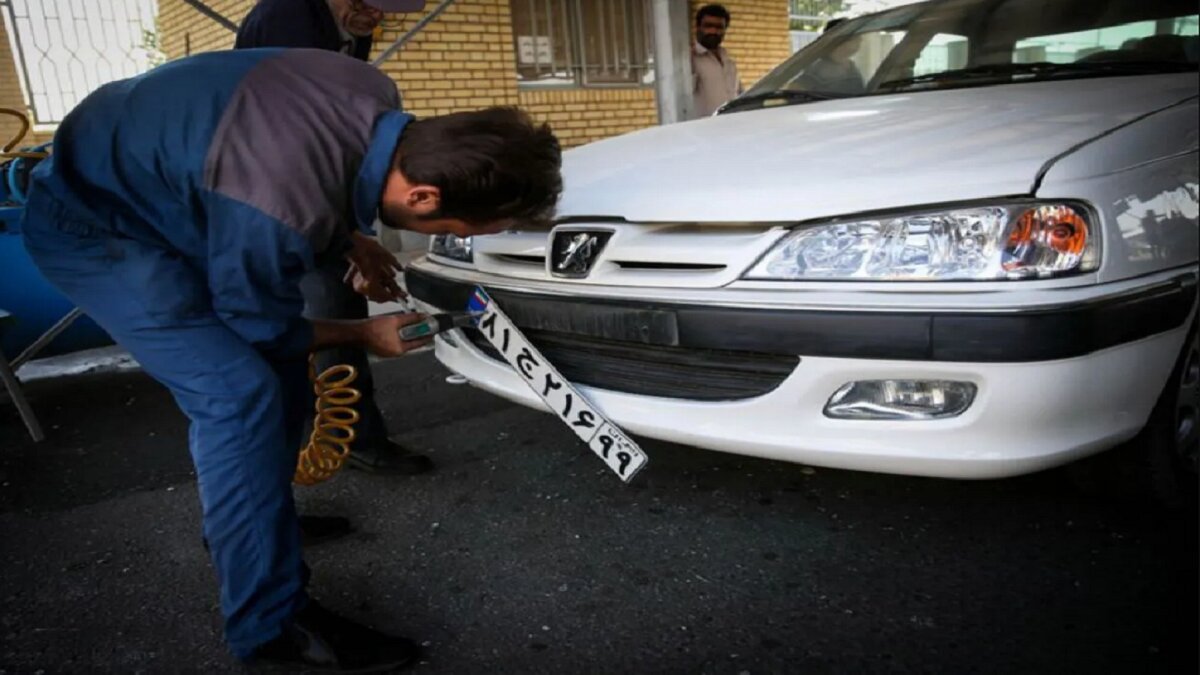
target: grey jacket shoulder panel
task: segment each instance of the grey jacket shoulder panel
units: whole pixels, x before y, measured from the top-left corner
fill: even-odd
[[[301,233],[318,253],[325,251],[335,239],[348,235],[354,221],[352,198],[354,181],[369,144],[374,122],[381,113],[399,108],[400,97],[392,80],[370,65],[337,53],[307,49],[290,49],[260,63],[242,81],[230,101],[214,135],[205,161],[204,184],[207,189],[250,205]]]

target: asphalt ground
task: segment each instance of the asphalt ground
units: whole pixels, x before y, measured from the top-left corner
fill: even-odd
[[[359,533],[309,550],[313,595],[336,610],[426,644],[417,673],[1197,673],[1197,514],[1172,515],[1074,493],[1059,470],[1005,481],[956,482],[809,468],[645,441],[651,464],[628,486],[620,482],[552,416],[516,406],[478,390],[445,383],[446,371],[428,354],[378,364],[381,402],[397,439],[435,458],[437,471],[420,477],[380,477],[347,470],[323,486],[296,489],[303,512],[348,515]],[[214,577],[200,542],[198,500],[186,445],[186,424],[163,389],[139,371],[35,381],[28,390],[50,439],[31,443],[10,404],[0,404],[0,673],[210,673],[242,670],[222,645]]]

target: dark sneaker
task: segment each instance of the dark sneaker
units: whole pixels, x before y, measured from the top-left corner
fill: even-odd
[[[328,611],[311,600],[279,637],[258,647],[246,663],[252,666],[280,666],[303,667],[342,673],[364,673],[387,672],[415,662],[419,655],[419,646],[406,638],[384,634]]]
[[[340,516],[327,516],[299,515],[298,519],[301,532],[301,542],[303,547],[313,546],[347,536],[353,533],[354,529],[348,519]]]
[[[381,446],[360,450],[352,450],[347,459],[347,466],[369,473],[403,475],[417,475],[430,471],[434,466],[432,460],[424,455],[413,454],[395,442],[387,440]]]

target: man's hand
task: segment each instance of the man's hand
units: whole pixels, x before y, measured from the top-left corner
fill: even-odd
[[[352,287],[356,292],[374,302],[383,303],[395,301],[406,298],[407,294],[399,287],[394,278],[390,277],[374,281],[365,276],[352,265],[348,276]]]
[[[359,232],[353,232],[351,236],[352,248],[346,256],[351,265],[345,280],[353,286],[354,290],[375,302],[388,302],[406,297],[395,278],[398,271],[403,269],[392,253],[374,239]]]
[[[428,317],[424,314],[414,313],[378,316],[368,320],[363,324],[364,345],[368,350],[377,356],[386,357],[398,356],[425,346],[432,342],[432,337],[406,341],[400,338],[399,332],[404,326],[422,321]]]

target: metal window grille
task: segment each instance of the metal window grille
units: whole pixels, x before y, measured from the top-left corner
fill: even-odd
[[[648,85],[653,83],[653,60],[648,1],[642,0],[510,0],[518,80],[521,84],[572,86]]]
[[[57,124],[87,95],[103,84],[145,72],[158,61],[155,26],[157,0],[0,0],[0,11],[7,22],[11,44],[34,123],[41,125]]]

